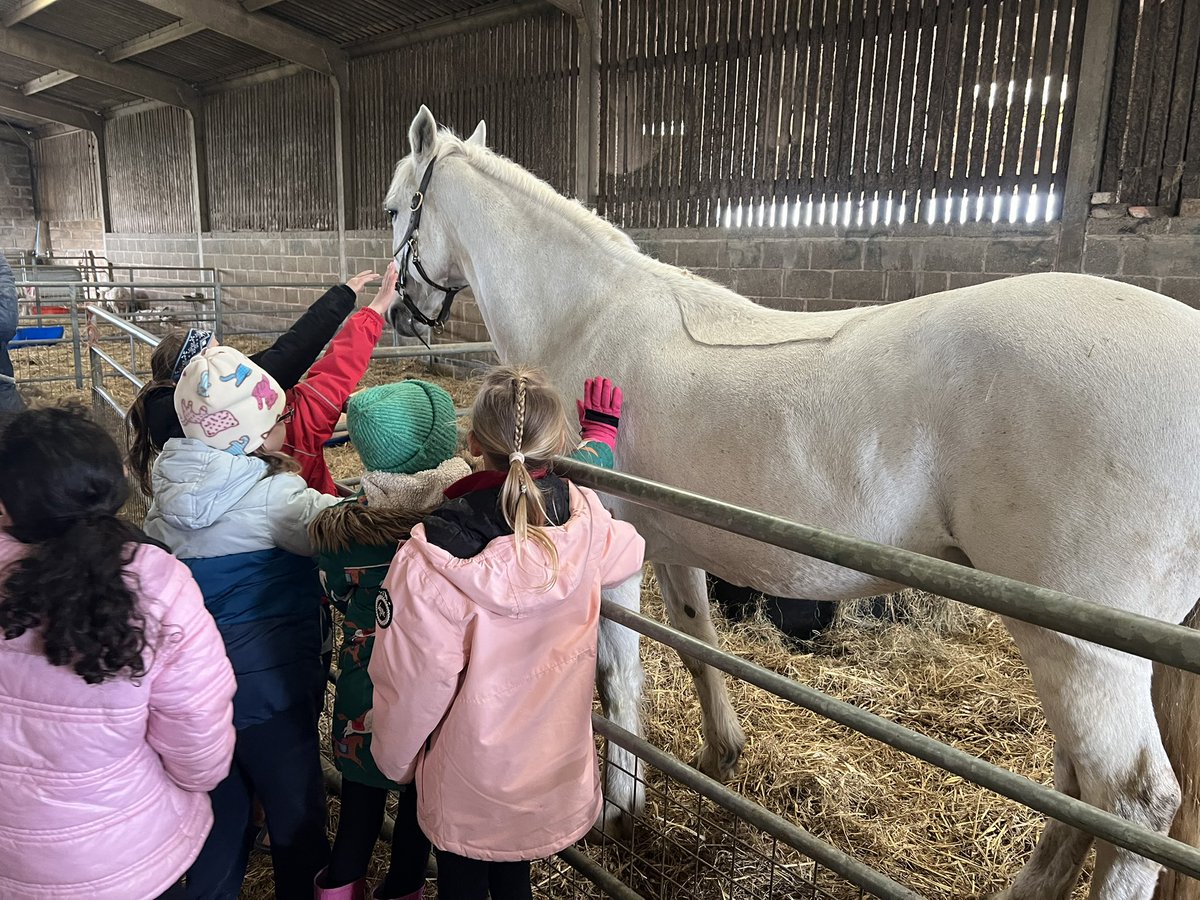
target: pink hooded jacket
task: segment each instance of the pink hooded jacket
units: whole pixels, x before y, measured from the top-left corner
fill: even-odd
[[[145,900],[163,893],[182,876],[198,854],[213,822],[208,794],[229,772],[233,752],[232,699],[236,685],[221,639],[186,566],[155,546],[143,545],[129,568],[146,622],[148,673],[136,682],[125,676],[91,686],[69,668],[52,666],[41,653],[40,634],[34,629],[13,640],[0,640],[0,898],[86,898],[90,900]],[[4,570],[23,555],[25,546],[0,530],[0,587]]]
[[[530,544],[518,564],[512,535],[494,539],[475,557],[460,560],[428,541],[423,524],[417,526],[394,560],[377,602],[378,624],[369,671],[374,684],[373,729],[375,762],[386,775],[401,783],[417,779],[420,825],[436,847],[469,858],[495,861],[536,859],[556,852],[586,835],[601,811],[602,797],[591,723],[601,587],[620,584],[641,570],[645,543],[630,524],[613,520],[592,491],[570,486],[570,516],[562,527],[548,529],[559,554],[558,578],[548,590],[540,589],[548,574],[542,550]]]

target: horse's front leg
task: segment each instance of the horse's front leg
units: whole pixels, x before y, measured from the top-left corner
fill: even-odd
[[[602,617],[600,624],[598,651],[597,682],[604,715],[616,725],[641,737],[642,733],[641,705],[644,676],[640,658],[638,633]],[[629,751],[608,741],[605,774],[605,806],[596,827],[611,837],[627,838],[632,834],[633,821],[643,811],[645,796],[638,758]],[[641,573],[621,585],[603,593],[605,598],[635,612],[640,611]]]
[[[726,781],[734,776],[745,741],[745,736],[733,711],[722,673],[681,654],[682,660],[694,678],[702,710],[704,743],[693,760],[693,765],[709,776]],[[691,567],[655,563],[654,568],[664,600],[669,620],[675,628],[715,646],[719,644],[710,616],[706,579],[703,570]]]

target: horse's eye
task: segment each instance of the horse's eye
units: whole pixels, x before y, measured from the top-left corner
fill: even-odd
[[[388,208],[387,213],[390,222],[394,222],[398,214],[397,210],[389,209]]]

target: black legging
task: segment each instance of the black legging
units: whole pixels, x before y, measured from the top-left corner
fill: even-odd
[[[371,856],[383,822],[388,791],[343,778],[339,819],[329,866],[323,884],[331,888],[350,884],[366,876]],[[421,830],[417,820],[417,796],[414,784],[408,784],[399,791],[388,873],[384,881],[376,890],[379,897],[403,897],[418,890],[423,885],[431,844]]]
[[[530,873],[532,864],[528,861],[492,862],[469,859],[446,851],[438,850],[438,900],[487,900],[490,894],[491,900],[531,900],[532,896]]]

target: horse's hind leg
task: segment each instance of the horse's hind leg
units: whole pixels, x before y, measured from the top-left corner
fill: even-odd
[[[637,735],[642,736],[641,701],[644,675],[640,659],[638,633],[601,617],[598,651],[597,681],[604,714],[613,723]],[[608,741],[605,774],[605,805],[597,827],[611,837],[627,837],[632,831],[633,820],[641,814],[644,804],[644,787],[638,767],[639,760],[636,755]],[[604,592],[605,597],[634,612],[640,610],[641,574],[617,587]]]
[[[693,765],[709,776],[725,781],[734,776],[745,741],[745,736],[733,712],[722,673],[681,654],[682,660],[692,675],[696,685],[703,718],[704,743],[693,761]],[[711,621],[705,574],[700,568],[654,563],[654,568],[661,590],[669,619],[673,627],[715,646],[719,643]]]
[[[1093,841],[1091,836],[1056,820],[1049,818],[1031,858],[1008,889],[994,896],[992,900],[1017,900],[1021,898],[1044,898],[1048,900],[1067,900],[1077,880],[1085,857]],[[1054,787],[1059,791],[1077,799],[1081,796],[1073,764],[1060,746],[1054,749]]]
[[[1081,800],[1160,833],[1167,833],[1180,801],[1180,792],[1160,738],[1151,699],[1151,665],[1148,661],[1017,623],[1007,622],[1028,664],[1060,751],[1073,765]],[[1160,867],[1157,863],[1105,842],[1098,843],[1090,896],[1094,900],[1151,900]],[[1059,854],[1037,851],[1005,897],[1017,900],[1065,896],[1070,887],[1065,866],[1060,869],[1060,883],[1054,883],[1053,862],[1061,858]],[[1071,844],[1067,828],[1050,826],[1043,836],[1081,853],[1087,846],[1081,839]]]

